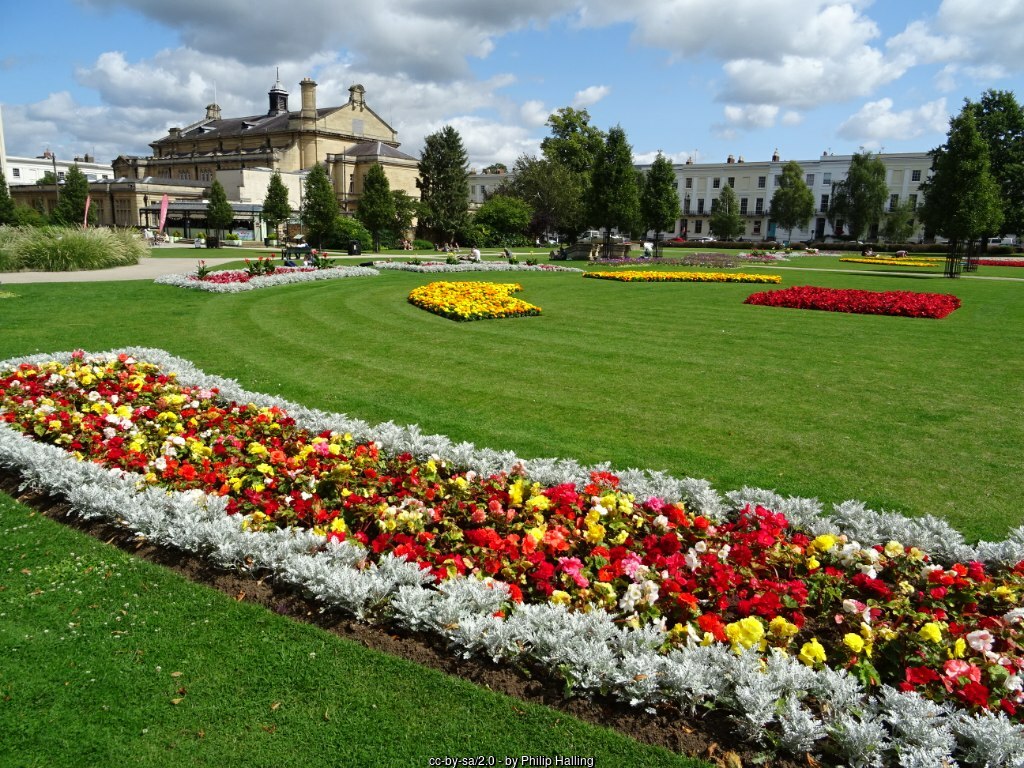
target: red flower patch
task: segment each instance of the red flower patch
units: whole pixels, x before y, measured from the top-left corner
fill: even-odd
[[[745,304],[818,310],[838,312],[942,319],[961,306],[960,299],[954,295],[900,291],[871,291],[848,289],[834,289],[811,286],[798,286],[785,289],[756,293],[747,297]]]

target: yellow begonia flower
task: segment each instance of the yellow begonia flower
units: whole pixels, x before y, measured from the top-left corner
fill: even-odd
[[[884,546],[884,554],[890,558],[894,558],[903,555],[905,552],[903,545],[895,541],[890,541]]]
[[[734,647],[750,648],[759,643],[765,635],[764,627],[758,619],[753,617],[748,617],[726,625],[726,633]]]
[[[540,511],[549,509],[551,505],[551,500],[547,497],[539,494],[530,497],[527,501],[526,504],[527,509],[534,511]]]
[[[267,453],[267,449],[260,443],[256,442],[251,442],[248,446],[247,450],[249,454],[255,455],[259,455]]]
[[[546,526],[539,526],[529,529],[527,529],[526,533],[537,542],[541,541],[546,531]]]
[[[783,617],[777,615],[769,624],[769,632],[774,635],[781,638],[789,638],[795,635],[799,632],[799,628],[794,624]]]
[[[953,649],[949,653],[952,658],[962,658],[965,656],[967,644],[964,638],[959,638],[955,641]]]
[[[337,456],[341,454],[341,448],[338,444],[330,444],[328,449],[330,454],[334,456]]]
[[[821,564],[819,560],[816,557],[812,556],[807,560],[807,566],[809,570],[816,570],[820,568]]]
[[[348,530],[345,521],[342,517],[336,517],[332,522],[330,526],[330,530],[334,532],[345,532]]]
[[[942,631],[940,625],[934,622],[928,622],[921,627],[918,632],[919,637],[931,643],[938,644],[942,642]]]
[[[856,654],[860,654],[864,649],[865,644],[863,639],[860,635],[852,633],[848,633],[844,635],[843,641],[846,646]]]
[[[592,544],[599,544],[604,538],[606,531],[604,526],[595,523],[588,526],[585,537],[588,542]]]
[[[1012,588],[1006,585],[1001,585],[992,592],[996,597],[1004,601],[1013,603],[1017,601],[1017,597]]]
[[[829,534],[824,534],[816,537],[812,542],[811,546],[817,551],[824,552],[831,550],[836,545],[837,541],[836,537]]]
[[[550,603],[567,605],[571,602],[571,597],[567,592],[560,590],[554,590],[549,599]]]
[[[257,465],[256,469],[263,474],[269,476],[273,476],[275,473],[273,467],[265,463],[260,463],[262,464]]]
[[[799,660],[807,666],[813,666],[819,663],[825,663],[827,658],[824,648],[816,638],[809,641],[803,645],[798,656]]]
[[[627,539],[629,535],[629,531],[623,530],[611,539],[611,543],[617,546],[623,544]]]
[[[522,504],[524,489],[524,482],[522,478],[518,478],[509,488],[508,491],[511,505],[515,506],[519,506]]]

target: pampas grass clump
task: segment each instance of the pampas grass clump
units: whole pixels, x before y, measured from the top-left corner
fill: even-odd
[[[146,246],[134,230],[124,229],[47,226],[43,227],[0,227],[0,271],[32,270],[37,271],[69,271],[90,270],[137,264],[147,252]]]

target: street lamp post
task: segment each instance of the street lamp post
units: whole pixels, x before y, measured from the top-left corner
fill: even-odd
[[[55,188],[55,209],[59,201],[59,182],[57,172],[57,166],[55,153],[51,153],[51,157],[53,169],[54,182]]]

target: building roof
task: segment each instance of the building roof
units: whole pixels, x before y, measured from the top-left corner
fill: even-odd
[[[270,133],[288,130],[290,119],[299,119],[301,112],[290,112],[221,119],[204,119],[184,128],[177,134],[169,134],[151,143],[151,146],[174,142],[184,138],[208,138],[233,137],[248,133]],[[317,119],[321,118],[341,107],[317,109]]]
[[[371,141],[369,142],[361,142],[347,149],[342,155],[349,158],[356,157],[385,157],[394,159],[407,160],[417,162],[416,158],[402,152],[396,148],[390,145],[380,141]]]

